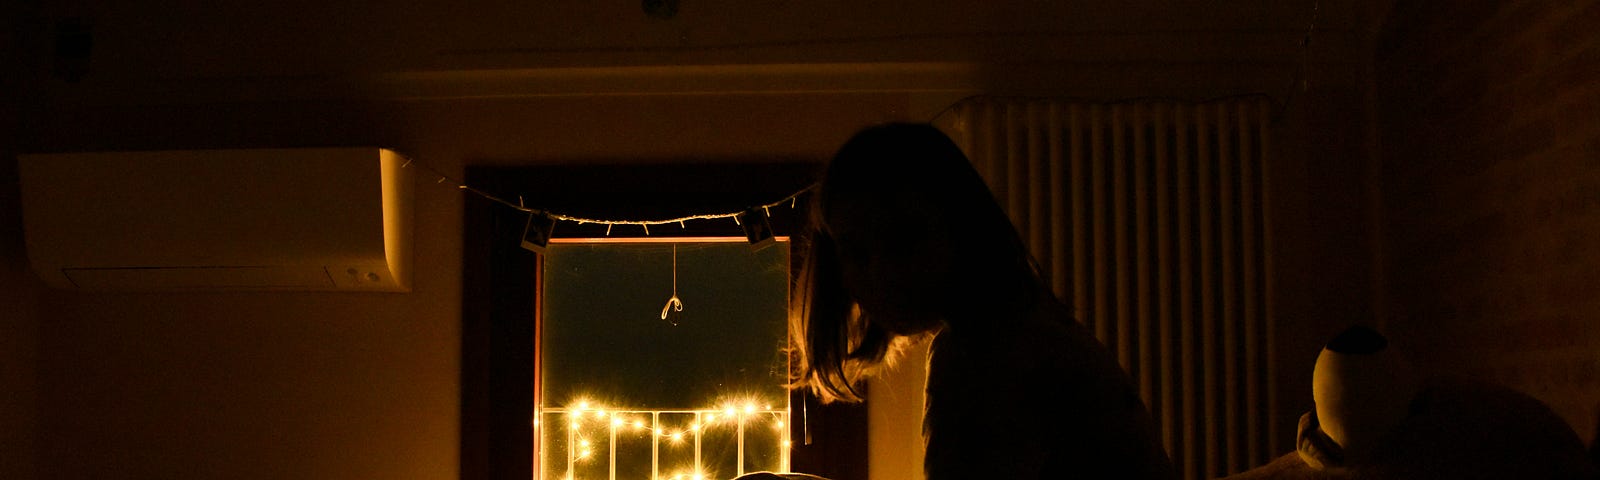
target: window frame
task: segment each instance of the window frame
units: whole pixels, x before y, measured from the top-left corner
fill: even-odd
[[[536,478],[533,421],[538,390],[539,294],[542,290],[542,256],[519,247],[526,214],[482,197],[464,194],[461,359],[461,479],[526,480]],[[690,214],[726,213],[781,199],[815,182],[820,163],[785,159],[745,159],[740,161],[707,163],[703,160],[641,164],[593,164],[538,166],[467,166],[466,184],[502,198],[522,198],[528,205],[588,218],[621,219],[673,218]],[[823,404],[814,396],[798,390],[791,392],[791,437],[795,442],[790,454],[791,469],[842,480],[867,478],[867,410],[863,404]],[[653,228],[648,237],[722,237],[742,234],[731,220],[717,219]],[[554,238],[643,237],[646,232],[638,226],[618,225],[607,236],[606,225],[560,222],[553,233]],[[805,216],[805,202],[796,202],[791,212],[773,209],[772,224],[775,235],[795,237]],[[804,248],[791,242],[791,276],[797,275]]]

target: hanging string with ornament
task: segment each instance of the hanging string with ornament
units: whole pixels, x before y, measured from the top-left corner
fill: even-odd
[[[809,185],[781,199],[736,211],[696,214],[678,217],[652,220],[591,218],[565,214],[527,205],[522,197],[513,202],[468,185],[409,157],[400,168],[417,168],[426,172],[436,179],[434,183],[451,185],[460,190],[500,205],[526,213],[528,217],[524,227],[521,244],[522,248],[538,253],[544,253],[557,222],[562,221],[583,224],[598,224],[606,226],[606,235],[610,235],[616,225],[640,226],[646,235],[650,235],[650,226],[678,224],[680,228],[687,228],[687,222],[692,221],[731,219],[742,229],[749,243],[759,247],[775,240],[770,221],[770,208],[788,205],[791,209],[796,206],[799,198],[815,188],[815,184]]]
[[[660,315],[661,320],[667,320],[672,326],[678,326],[677,322],[669,319],[669,309],[673,312],[681,312],[685,306],[678,295],[677,282],[677,244],[672,244],[672,294],[663,308]]]

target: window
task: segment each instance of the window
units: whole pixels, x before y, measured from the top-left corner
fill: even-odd
[[[548,247],[543,264],[536,444],[539,479],[642,479],[687,480],[727,478],[751,471],[788,471],[789,416],[785,353],[789,262],[788,241],[754,248],[741,237],[718,241],[709,239],[631,240],[599,239],[558,241]]]
[[[461,460],[461,478],[508,480],[539,479],[536,458],[544,454],[534,448],[546,422],[538,419],[542,399],[549,409],[576,407],[578,393],[590,396],[591,406],[657,410],[648,398],[635,401],[598,383],[585,383],[566,398],[556,392],[539,395],[539,322],[546,311],[539,284],[558,284],[544,265],[547,258],[519,247],[528,215],[492,201],[468,194],[463,209]],[[709,212],[733,212],[792,194],[815,180],[817,162],[763,163],[771,160],[711,163],[698,160],[654,165],[571,165],[528,167],[468,167],[464,181],[476,189],[572,215],[594,218],[669,218]],[[821,405],[814,397],[795,391],[784,392],[793,417],[783,421],[794,448],[787,450],[790,469],[835,478],[866,478],[866,408],[861,405],[839,404]],[[552,248],[562,248],[577,239],[605,238],[618,243],[676,241],[685,246],[695,238],[742,235],[739,226],[727,219],[688,222],[647,231],[625,224],[609,231],[605,225],[562,222],[556,226]],[[658,316],[671,293],[670,242],[639,247],[662,250],[648,256],[660,263],[649,273],[665,281],[640,289],[648,299],[640,321],[664,322]],[[695,275],[680,267],[679,292],[685,305],[679,325],[687,326],[712,314],[718,295],[703,293],[685,283]],[[773,233],[781,237],[795,234],[805,202],[795,208],[771,208]],[[681,401],[706,416],[713,405],[724,412],[734,395],[712,387],[709,392]],[[576,477],[609,480],[610,446],[596,438],[573,439],[581,454],[582,440],[588,439],[592,456],[604,455],[607,470]],[[717,440],[708,438],[702,444],[702,467],[724,479],[736,473],[737,450],[727,464],[708,463],[707,444]],[[761,459],[757,443],[783,440],[752,435],[747,421],[747,455],[751,463]],[[677,464],[664,449],[663,479],[670,480],[680,464],[693,465],[692,458]],[[721,246],[748,253],[750,246],[741,239]],[[583,428],[598,427],[591,410]],[[666,417],[664,426],[683,425],[683,420]],[[779,345],[761,346],[776,359]],[[775,411],[784,409],[782,397],[771,400]],[[781,242],[777,248],[786,259],[789,249]],[[738,431],[734,430],[710,430],[706,436]],[[565,467],[565,452],[552,457]],[[618,479],[648,477],[624,475],[619,471]],[[606,423],[605,440],[609,443],[610,423]],[[552,388],[564,388],[552,377]],[[617,427],[632,427],[631,419]]]

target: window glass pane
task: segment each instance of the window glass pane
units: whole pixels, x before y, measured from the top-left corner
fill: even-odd
[[[751,470],[786,471],[787,407],[785,341],[789,254],[786,241],[757,250],[741,240],[737,242],[633,243],[552,243],[546,253],[541,334],[540,474],[546,479],[659,479],[728,478]],[[681,301],[681,311],[668,301],[675,296]]]

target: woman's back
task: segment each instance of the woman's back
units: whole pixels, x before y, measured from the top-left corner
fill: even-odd
[[[1153,429],[1149,414],[1128,377],[1100,343],[1051,299],[1047,308],[1038,308],[1024,320],[1004,323],[1007,329],[977,330],[947,329],[936,336],[930,354],[924,429],[927,452],[924,464],[929,480],[984,478],[988,479],[1103,478],[1130,479],[1170,479],[1176,477]]]

